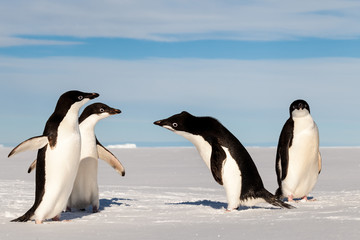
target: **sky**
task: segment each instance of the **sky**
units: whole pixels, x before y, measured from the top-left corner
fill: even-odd
[[[185,110],[197,116],[211,116],[216,118],[246,146],[276,146],[280,132],[289,115],[288,108],[295,99],[304,99],[309,103],[312,116],[319,128],[321,146],[360,146],[360,140],[360,12],[360,1],[338,0],[299,1],[289,0],[258,0],[253,1],[215,0],[151,0],[55,1],[41,0],[27,1],[0,1],[0,79],[1,83],[0,106],[0,145],[13,146],[30,137],[40,135],[61,94],[72,89],[99,93],[100,97],[92,102],[102,102],[112,107],[121,109],[122,113],[100,121],[95,128],[98,139],[104,144],[134,143],[138,146],[192,146],[186,139],[152,124],[156,120],[162,119]]]

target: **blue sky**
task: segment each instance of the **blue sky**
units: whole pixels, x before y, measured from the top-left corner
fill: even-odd
[[[288,108],[292,101],[302,98],[308,101],[314,119],[317,123],[320,131],[320,145],[325,146],[360,146],[360,93],[360,2],[339,0],[299,1],[278,0],[270,1],[167,1],[163,0],[145,1],[30,1],[15,1],[0,2],[0,70],[1,88],[0,103],[3,110],[0,119],[0,144],[12,146],[28,138],[42,133],[45,122],[52,112],[58,98],[63,92],[73,89],[98,92],[100,96],[97,100],[122,110],[120,115],[110,117],[98,123],[95,131],[103,144],[134,143],[140,146],[156,146],[191,145],[184,139],[151,123],[156,120],[167,117],[184,110],[200,116],[212,116],[218,119],[247,146],[275,146],[282,127],[288,117]]]

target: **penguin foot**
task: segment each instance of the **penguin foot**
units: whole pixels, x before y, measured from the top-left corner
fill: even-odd
[[[302,201],[309,202],[318,201],[316,199],[310,198],[310,199],[306,196],[305,196],[300,200]]]
[[[54,221],[60,221],[60,216],[56,216],[51,219]]]
[[[93,206],[92,208],[92,212],[95,213],[99,212],[99,210],[97,206]]]
[[[288,202],[295,202],[293,195],[291,194],[292,195],[288,195]]]
[[[42,224],[44,222],[41,220],[36,219],[35,222],[35,224]]]

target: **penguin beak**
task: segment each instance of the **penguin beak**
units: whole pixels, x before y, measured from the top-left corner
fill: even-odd
[[[167,122],[165,118],[164,120],[159,120],[154,122],[154,124],[164,128],[168,129],[172,131],[173,131],[175,130],[166,123]]]
[[[90,93],[84,96],[87,98],[92,99],[99,97],[99,94],[97,93]]]
[[[113,115],[116,114],[120,114],[121,112],[121,110],[117,109],[111,109],[113,110],[109,113]]]
[[[299,111],[300,109],[304,109],[304,107],[302,103],[299,103],[298,106]]]
[[[153,124],[157,125],[162,127],[164,124],[163,125],[162,120],[157,120],[159,121],[155,121]]]

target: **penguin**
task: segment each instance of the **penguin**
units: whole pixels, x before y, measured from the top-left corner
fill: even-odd
[[[100,143],[95,135],[94,130],[96,123],[100,120],[112,115],[119,114],[122,112],[118,109],[114,109],[103,103],[95,103],[86,107],[79,118],[79,125],[81,137],[81,150],[80,163],[72,191],[67,204],[67,209],[69,212],[73,208],[84,209],[91,204],[93,212],[98,212],[99,206],[99,196],[97,179],[98,161],[99,158],[105,161],[117,171],[120,175],[125,176],[125,169],[119,160],[107,149]],[[27,173],[30,173],[36,166],[36,159],[30,166]]]
[[[194,144],[203,160],[211,172],[213,177],[217,183],[224,186],[228,202],[227,211],[231,211],[237,209],[240,205],[249,206],[253,206],[260,202],[267,202],[275,206],[283,208],[292,208],[294,207],[283,202],[265,189],[261,178],[251,157],[247,151],[237,138],[217,120],[211,117],[196,117],[185,111],[165,119],[157,121],[154,124],[170,130],[179,135],[184,137]]]
[[[37,161],[35,199],[33,206],[23,215],[11,221],[14,222],[25,222],[29,220],[35,220],[35,224],[40,224],[47,219],[60,220],[61,213],[66,207],[67,201],[71,193],[79,164],[81,145],[81,138],[79,129],[78,118],[79,110],[86,102],[99,96],[97,93],[87,93],[74,90],[62,94],[58,100],[54,111],[47,121],[42,135],[30,138],[21,143],[17,146],[9,153],[8,157],[27,150],[38,150],[37,157]]]
[[[322,160],[319,148],[319,133],[318,128],[311,115],[309,104],[304,100],[300,99],[292,102],[289,109],[290,117],[284,125],[280,134],[277,149],[275,165],[278,187],[275,194],[278,198],[288,198],[288,201],[293,201],[294,198],[301,198],[308,201],[307,196],[312,190],[316,183],[322,167]]]

